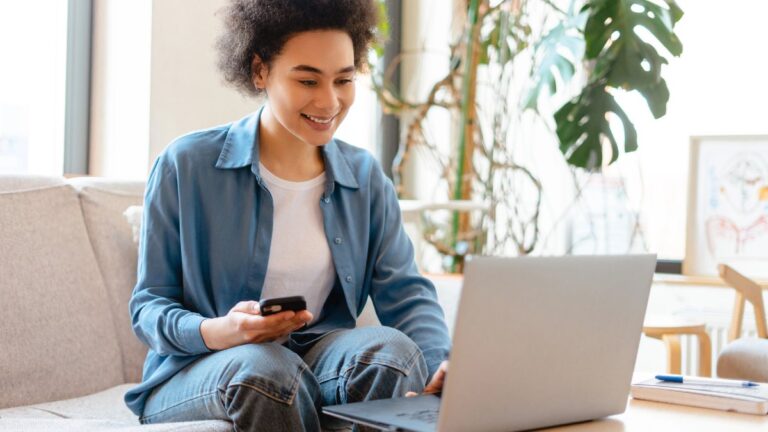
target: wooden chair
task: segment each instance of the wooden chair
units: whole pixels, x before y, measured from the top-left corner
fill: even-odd
[[[728,339],[730,343],[741,337],[744,311],[745,305],[747,301],[753,306],[757,332],[759,338],[768,338],[768,330],[766,324],[766,315],[761,286],[752,280],[738,272],[728,265],[720,264],[718,268],[720,276],[726,284],[730,286],[736,290],[736,298],[729,331]]]
[[[763,298],[762,288],[759,284],[735,270],[728,265],[720,264],[718,268],[720,277],[729,286],[735,289],[736,295],[728,338],[730,343],[718,357],[717,374],[722,377],[768,382],[768,327],[766,323],[766,313]],[[741,339],[744,310],[747,301],[753,306],[758,339]]]
[[[647,317],[643,327],[643,332],[646,336],[663,341],[666,347],[667,361],[667,373],[680,375],[682,367],[681,344],[680,337],[684,335],[697,337],[699,353],[698,376],[711,377],[711,341],[706,331],[705,323],[666,317]]]

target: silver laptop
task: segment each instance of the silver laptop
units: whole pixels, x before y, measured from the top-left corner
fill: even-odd
[[[587,256],[502,258],[476,257],[467,263],[454,331],[449,370],[442,394],[372,401],[325,407],[323,413],[385,430],[440,431],[500,431],[523,430],[591,420],[623,412],[626,405],[656,260],[655,255],[623,255],[619,256]]]

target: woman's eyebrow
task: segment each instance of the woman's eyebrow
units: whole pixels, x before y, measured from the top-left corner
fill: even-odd
[[[318,74],[322,75],[323,73],[321,70],[315,67],[307,65],[299,65],[292,68],[291,67],[291,71],[298,71],[309,72]],[[341,74],[353,72],[356,68],[353,66],[347,66],[337,71],[336,74]]]

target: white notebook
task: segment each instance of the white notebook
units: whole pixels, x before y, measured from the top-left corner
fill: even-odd
[[[768,383],[763,383],[755,387],[735,387],[712,385],[691,384],[667,382],[653,379],[631,384],[631,397],[638,399],[669,403],[751,414],[768,415]]]

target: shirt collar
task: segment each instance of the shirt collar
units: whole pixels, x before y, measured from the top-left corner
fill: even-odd
[[[257,132],[263,107],[257,111],[231,124],[227,134],[223,148],[215,165],[218,169],[231,169],[242,168],[250,165],[251,169],[257,180],[261,181],[261,176],[259,168],[259,137]],[[358,189],[359,185],[350,166],[350,162],[340,149],[334,138],[321,147],[325,164],[326,176],[328,185],[327,194],[332,193],[334,183],[349,188]]]

